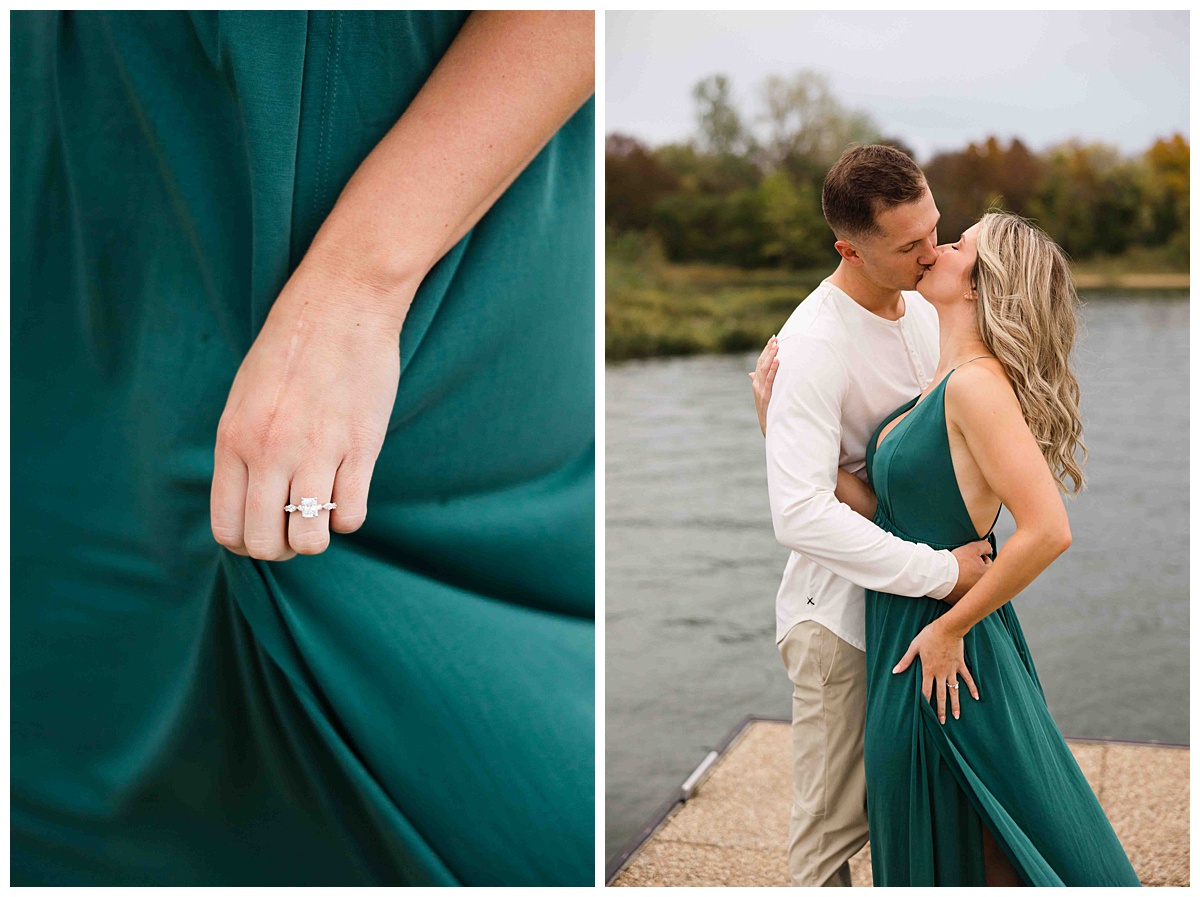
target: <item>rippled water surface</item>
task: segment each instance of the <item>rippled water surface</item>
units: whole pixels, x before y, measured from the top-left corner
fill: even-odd
[[[787,554],[773,539],[766,493],[763,442],[755,417],[747,375],[757,354],[609,364],[606,375],[606,851],[616,853],[717,742],[746,714],[790,717],[790,686],[774,643],[774,599]],[[1188,742],[1188,296],[1084,295],[1084,328],[1076,363],[1082,387],[1089,489],[1069,505],[1073,546],[1014,601],[1054,717],[1065,735]],[[1001,544],[1013,533],[1012,519],[1005,510],[995,529]]]

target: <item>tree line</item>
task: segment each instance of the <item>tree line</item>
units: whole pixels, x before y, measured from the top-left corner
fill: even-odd
[[[606,219],[611,242],[628,246],[631,239],[646,240],[670,262],[699,262],[745,268],[807,269],[835,264],[836,256],[820,207],[822,177],[845,147],[853,143],[886,143],[916,157],[900,138],[884,134],[869,115],[843,107],[820,74],[801,72],[789,78],[771,77],[759,87],[760,111],[751,118],[737,106],[728,77],[714,74],[693,87],[697,130],[689,141],[653,147],[627,135],[609,134],[606,140]],[[1182,134],[1158,140],[1142,154],[1130,157],[1105,144],[1070,141],[1036,153],[1015,137],[1006,143],[994,136],[956,151],[942,152],[921,164],[942,214],[938,234],[951,241],[990,207],[1007,209],[1035,220],[1076,260],[1149,251],[1161,265],[1186,271],[1189,251],[1189,144]]]

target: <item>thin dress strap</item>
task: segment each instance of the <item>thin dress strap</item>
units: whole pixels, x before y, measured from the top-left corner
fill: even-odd
[[[973,361],[982,358],[995,357],[990,355],[985,355],[983,356],[978,356],[960,364],[955,368],[968,364]]]

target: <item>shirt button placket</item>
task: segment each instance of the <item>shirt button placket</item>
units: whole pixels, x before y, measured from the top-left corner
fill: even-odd
[[[900,318],[900,334],[910,358],[910,366],[917,380],[923,387],[924,383],[924,377],[919,357],[908,338],[905,325],[904,319]]]

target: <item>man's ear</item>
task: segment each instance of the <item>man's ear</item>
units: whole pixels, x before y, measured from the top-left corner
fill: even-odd
[[[839,240],[835,242],[834,247],[837,251],[843,260],[853,266],[859,266],[863,265],[863,260],[859,254],[857,249],[850,243],[844,240]]]

